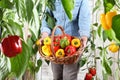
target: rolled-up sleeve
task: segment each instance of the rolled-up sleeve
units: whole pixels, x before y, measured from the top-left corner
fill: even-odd
[[[80,13],[79,15],[79,19],[78,23],[79,27],[79,32],[80,36],[85,36],[90,37],[90,29],[91,21],[91,17],[90,8],[88,7],[91,7],[87,4],[89,4],[88,0],[82,0],[82,1],[80,8],[79,12],[80,10],[79,14]]]

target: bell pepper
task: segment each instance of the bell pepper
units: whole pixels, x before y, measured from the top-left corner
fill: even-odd
[[[61,37],[59,36],[54,36],[53,42],[61,43],[60,42]]]
[[[35,43],[37,46],[40,45],[40,40],[38,39]]]
[[[77,48],[81,45],[81,43],[79,39],[77,38],[73,39],[72,38],[71,45]]]
[[[55,52],[60,48],[60,46],[58,42],[53,42],[54,45],[53,48]]]
[[[65,50],[65,55],[69,56],[74,54],[76,52],[76,48],[74,46],[70,45],[66,47]]]
[[[65,56],[64,49],[58,49],[56,53],[55,54],[56,57],[59,58],[64,57]]]
[[[48,56],[48,57],[52,55],[52,51],[51,50],[50,45],[45,45],[43,46],[42,47],[42,51],[44,54],[44,55]]]
[[[70,44],[70,41],[65,37],[61,39],[60,42],[60,47],[63,48],[64,48]]]
[[[1,45],[1,47],[3,52],[5,55],[5,56],[9,57],[13,57],[22,52],[22,42],[19,36],[15,35],[11,35],[7,37],[6,36],[3,40],[2,38]]]
[[[61,39],[65,37],[69,40],[70,43],[72,39],[72,38],[73,37],[68,34],[64,34],[66,35],[62,35],[61,38]]]
[[[112,19],[116,14],[117,16],[117,12],[115,11],[110,11],[112,12],[107,12],[105,17],[106,21],[106,23],[110,28],[112,25]]]
[[[119,50],[119,46],[113,42],[109,45],[108,49],[113,53],[117,52]]]
[[[105,14],[101,14],[100,17],[100,21],[102,26],[104,30],[109,30],[110,28],[111,27],[107,25],[105,18]]]
[[[50,45],[51,44],[51,40],[50,37],[46,37],[43,41],[44,45]]]
[[[112,12],[108,12],[105,14],[101,14],[100,17],[100,21],[102,26],[104,30],[108,30],[111,29],[112,25],[112,19],[116,14],[117,16],[117,12],[115,11],[110,11]]]

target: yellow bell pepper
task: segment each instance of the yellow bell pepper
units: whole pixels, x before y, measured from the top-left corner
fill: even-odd
[[[65,56],[64,50],[62,49],[58,49],[56,53],[55,54],[56,57],[60,58]]]
[[[36,45],[40,45],[40,40],[38,39],[35,43]]]
[[[114,53],[118,51],[119,50],[119,46],[114,43],[113,41],[109,46],[108,49],[112,52]]]
[[[73,46],[77,48],[81,45],[80,39],[76,38],[74,39],[72,39],[71,44]]]
[[[116,14],[117,16],[117,12],[115,11],[110,11],[112,12],[108,12],[105,14],[101,14],[100,17],[100,21],[102,26],[104,30],[108,30],[111,29],[112,25],[112,19]]]
[[[43,46],[42,47],[42,52],[45,54],[43,55],[50,56],[52,55],[52,51],[51,50],[50,45],[45,45]]]
[[[51,40],[50,37],[46,37],[43,41],[44,45],[50,45],[51,44]]]
[[[102,26],[104,30],[109,30],[110,28],[111,27],[107,25],[105,17],[105,14],[101,14],[100,17],[100,21]]]
[[[117,16],[117,12],[115,11],[111,11],[113,12],[107,12],[105,17],[106,21],[106,23],[111,29],[112,23],[112,19],[116,14]]]

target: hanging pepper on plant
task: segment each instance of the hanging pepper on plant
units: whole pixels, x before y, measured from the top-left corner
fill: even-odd
[[[120,47],[116,44],[113,42],[108,46],[108,49],[113,53],[117,52],[118,51]]]
[[[22,52],[22,42],[19,36],[15,35],[11,35],[7,37],[6,36],[3,40],[2,38],[1,45],[1,47],[4,54],[8,57],[14,57],[18,54]]]
[[[100,21],[102,26],[104,30],[108,30],[111,29],[112,25],[112,19],[116,14],[117,16],[117,12],[115,11],[110,11],[112,12],[108,12],[105,14],[101,14],[100,17]]]

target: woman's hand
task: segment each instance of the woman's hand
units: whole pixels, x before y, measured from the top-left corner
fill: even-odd
[[[48,37],[48,33],[47,32],[43,32],[40,39],[40,45],[44,39],[44,38]]]
[[[82,35],[81,40],[83,44],[84,49],[87,45],[88,37],[84,36],[83,37]]]

